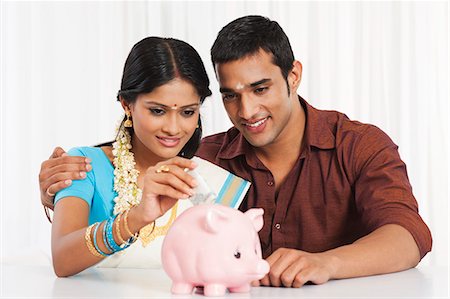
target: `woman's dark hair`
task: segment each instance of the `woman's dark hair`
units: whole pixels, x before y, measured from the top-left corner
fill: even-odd
[[[288,37],[278,23],[262,16],[251,15],[239,18],[231,22],[221,29],[211,49],[211,58],[214,69],[217,63],[224,63],[240,59],[247,56],[257,53],[261,49],[268,53],[272,54],[274,64],[280,67],[283,76],[286,81],[288,75],[293,66],[294,58],[293,52]]]
[[[197,51],[191,46],[185,42],[173,38],[147,37],[134,45],[127,58],[125,64],[121,84],[121,88],[118,93],[117,100],[121,98],[128,104],[133,104],[136,100],[139,94],[150,93],[156,88],[163,85],[176,78],[180,78],[192,83],[200,97],[200,102],[203,103],[204,99],[212,94],[209,88],[209,80],[203,63]],[[198,126],[193,135],[183,148],[178,155],[189,158],[193,156],[198,148],[202,134],[202,127],[200,118],[199,116]]]

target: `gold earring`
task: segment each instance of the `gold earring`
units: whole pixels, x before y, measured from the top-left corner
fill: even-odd
[[[131,116],[129,111],[126,111],[125,113],[127,118],[125,122],[124,123],[124,127],[131,128],[133,125],[131,118],[130,118]]]

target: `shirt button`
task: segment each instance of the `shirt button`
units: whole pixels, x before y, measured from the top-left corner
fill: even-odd
[[[275,223],[275,227],[278,231],[281,227],[281,226],[278,222],[276,225]]]
[[[274,182],[272,181],[268,181],[267,184],[269,186],[273,186],[274,184]]]

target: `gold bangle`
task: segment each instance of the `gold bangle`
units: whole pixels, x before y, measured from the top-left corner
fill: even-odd
[[[97,257],[104,258],[104,256],[103,256],[94,248],[91,237],[91,231],[94,226],[99,224],[98,222],[91,225],[86,229],[85,236],[85,242],[91,254]]]
[[[128,244],[128,242],[127,242],[122,238],[120,230],[120,226],[121,214],[123,213],[119,213],[117,216],[117,219],[115,224],[116,232],[117,237],[121,244],[121,245],[126,244]]]
[[[136,238],[139,236],[139,232],[137,232],[134,234],[130,231],[127,220],[128,220],[128,212],[131,210],[129,209],[125,211],[124,216],[124,226],[126,233],[130,235],[131,237]]]

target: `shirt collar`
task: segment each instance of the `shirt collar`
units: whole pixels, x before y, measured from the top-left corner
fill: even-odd
[[[298,96],[300,103],[305,110],[306,122],[304,138],[303,143],[307,149],[314,147],[321,149],[331,149],[335,148],[335,137],[330,127],[329,120],[330,116],[308,104],[302,97]],[[253,148],[239,131],[233,126],[227,133],[221,149],[218,154],[218,159],[232,159],[240,155],[245,155],[249,164],[255,166],[259,166],[259,161],[253,153]]]
[[[318,110],[306,102],[303,98],[299,96],[299,100],[305,111],[306,121],[305,132],[304,137],[304,141],[305,148],[309,148],[314,147],[321,149],[331,149],[335,148],[335,136],[332,131],[332,127],[334,127],[331,122],[335,123],[338,119],[329,119],[332,117],[334,118],[334,112],[331,116],[327,111]]]
[[[225,159],[232,159],[240,155],[244,155],[247,153],[252,151],[252,147],[240,132],[234,127],[231,127],[226,134],[226,137],[218,154],[218,158]]]

